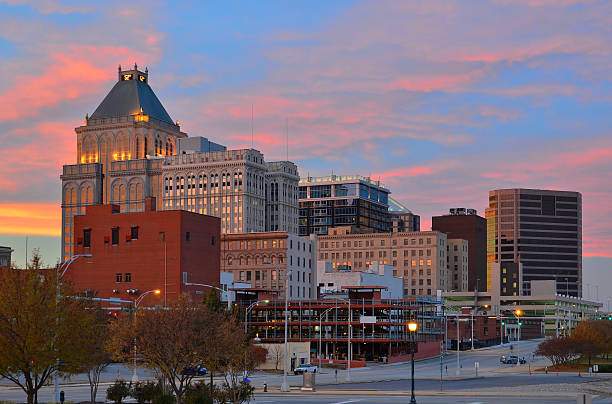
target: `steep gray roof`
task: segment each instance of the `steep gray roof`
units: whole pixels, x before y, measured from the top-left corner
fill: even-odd
[[[118,81],[94,112],[90,117],[94,119],[132,115],[139,113],[142,108],[144,114],[172,124],[174,123],[169,115],[151,88],[148,83],[137,80],[126,80],[124,81]]]

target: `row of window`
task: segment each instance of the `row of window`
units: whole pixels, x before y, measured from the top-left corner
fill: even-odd
[[[83,237],[78,239],[77,242],[78,245],[83,245],[84,248],[91,248],[91,239],[92,229],[83,229]],[[119,245],[119,227],[112,227],[111,230],[111,237],[105,236],[104,239],[104,243],[108,245],[109,241],[112,245]],[[135,226],[130,228],[130,232],[126,236],[126,244],[134,240],[138,240],[139,236],[139,226]],[[165,240],[165,232],[159,232],[158,240],[164,242]],[[185,241],[190,242],[192,237],[191,236],[191,232],[185,232]],[[212,236],[211,241],[211,245],[215,245],[216,241],[214,236]]]
[[[340,241],[321,241],[321,248],[330,248],[330,243],[332,248],[341,248],[339,247],[347,248],[351,248],[351,240],[339,242]],[[427,245],[431,245],[433,239],[429,238],[424,239],[422,238],[417,239],[413,238],[414,239],[403,239],[403,245],[416,245],[418,240],[418,245],[423,245],[425,242]],[[374,240],[365,240],[365,247],[374,247],[376,243]],[[354,240],[352,243],[352,247],[362,247],[362,240]],[[386,239],[382,239],[378,241],[380,246],[386,246]],[[398,239],[392,239],[391,245],[396,246]]]
[[[131,273],[116,273],[115,283],[129,283],[132,281],[132,277]]]

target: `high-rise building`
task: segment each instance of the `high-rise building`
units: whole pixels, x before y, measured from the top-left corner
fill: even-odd
[[[64,166],[62,174],[62,259],[74,253],[74,216],[84,214],[87,206],[111,203],[120,206],[121,212],[143,212],[145,197],[154,197],[157,203],[156,210],[179,209],[216,216],[222,219],[221,233],[233,233],[274,230],[298,233],[298,173],[296,165],[288,161],[266,162],[260,152],[252,149],[230,150],[203,137],[188,138],[172,120],[149,85],[149,70],[141,71],[136,66],[130,70],[119,69],[118,81],[91,116],[86,116],[84,125],[77,128],[77,164]]]
[[[518,278],[522,281],[522,294],[530,295],[531,281],[555,279],[557,293],[567,294],[578,297],[582,297],[582,198],[580,192],[528,189],[502,189],[489,191],[489,207],[486,211],[487,225],[487,274],[492,263],[521,263],[522,273]],[[492,280],[488,277],[488,289],[490,289]]]
[[[117,82],[91,116],[86,117],[83,125],[75,129],[77,136],[77,164],[64,166],[62,176],[62,257],[71,256],[74,251],[74,216],[84,214],[86,206],[113,203],[120,204],[123,211],[143,211],[145,197],[157,197],[157,210],[161,209],[161,162],[158,157],[176,154],[178,140],[187,136],[171,118],[149,85],[148,70],[140,71],[135,64],[133,69],[123,70],[119,67]]]
[[[324,261],[331,261],[334,268],[349,269],[353,271],[366,271],[369,266],[376,263],[393,266],[394,276],[404,278],[404,296],[425,295],[435,295],[437,290],[449,290],[447,264],[447,235],[441,232],[433,231],[397,233],[393,232],[381,233],[364,232],[355,227],[345,226],[331,229],[327,235],[318,235],[318,259]]]
[[[467,240],[461,239],[450,239],[449,237],[447,244],[447,255],[448,281],[447,285],[449,290],[460,291],[468,291],[469,255],[469,245]]]
[[[475,290],[476,288],[481,291],[487,290],[486,243],[486,219],[477,215],[476,210],[463,208],[451,208],[448,215],[436,216],[432,217],[432,230],[440,231],[446,233],[449,239],[462,239],[467,240],[469,253],[468,256],[468,290]]]
[[[334,175],[326,177],[310,177],[301,179],[299,183],[299,234],[303,236],[313,234],[327,234],[328,229],[339,226],[356,226],[362,229],[369,229],[375,232],[387,232],[391,230],[391,223],[388,211],[389,205],[389,190],[378,181],[374,181],[369,178],[356,175],[352,176],[339,176]]]

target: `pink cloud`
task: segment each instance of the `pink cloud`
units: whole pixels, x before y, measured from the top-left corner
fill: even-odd
[[[57,105],[61,101],[76,99],[86,94],[97,94],[102,92],[103,84],[115,77],[116,61],[128,57],[139,59],[145,59],[145,54],[138,52],[133,52],[124,47],[100,47],[70,46],[65,52],[50,54],[47,66],[40,75],[28,76],[17,76],[14,80],[14,85],[0,94],[0,120],[7,120],[36,115],[40,109]]]

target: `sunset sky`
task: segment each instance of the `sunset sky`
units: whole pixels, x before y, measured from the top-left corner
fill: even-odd
[[[392,196],[422,216],[422,230],[430,229],[431,216],[446,213],[449,207],[475,207],[483,216],[490,189],[515,187],[571,190],[583,193],[583,243],[585,283],[612,283],[612,1],[532,0],[385,2],[310,1],[306,2],[268,1],[217,2],[105,1],[95,2],[42,0],[36,1],[0,0],[0,245],[14,246],[16,262],[23,264],[25,235],[31,235],[30,247],[40,247],[49,263],[59,257],[61,165],[76,163],[76,137],[74,130],[98,105],[116,81],[118,64],[149,66],[150,84],[173,119],[191,136],[201,135],[232,148],[251,146],[251,105],[254,112],[254,145],[269,160],[286,158],[285,125],[289,128],[289,158],[298,164],[301,175],[360,174],[382,180],[392,190]]]

